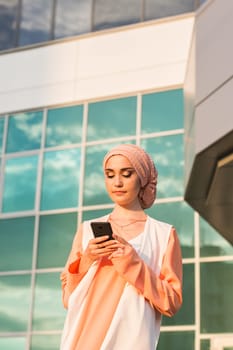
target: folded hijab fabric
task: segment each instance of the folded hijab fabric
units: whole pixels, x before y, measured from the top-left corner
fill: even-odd
[[[122,144],[115,147],[106,154],[103,161],[103,165],[104,169],[109,158],[115,155],[120,155],[124,156],[129,160],[136,172],[140,180],[141,184],[141,189],[139,193],[139,197],[140,203],[143,209],[146,209],[152,206],[156,197],[156,192],[157,178],[158,174],[153,161],[149,155],[140,147],[133,144]]]

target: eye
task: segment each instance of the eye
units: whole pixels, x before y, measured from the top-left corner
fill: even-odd
[[[131,177],[131,176],[133,172],[134,171],[130,171],[126,170],[128,171],[124,171],[122,174],[123,177],[127,178]]]
[[[114,173],[109,171],[106,171],[105,174],[106,177],[109,178],[113,178],[114,177]]]

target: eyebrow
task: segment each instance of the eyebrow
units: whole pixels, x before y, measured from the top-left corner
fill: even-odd
[[[125,167],[127,168],[122,168],[119,170],[124,171],[131,170],[135,171],[136,170],[132,167]],[[114,171],[114,169],[108,168],[106,168],[105,171]]]

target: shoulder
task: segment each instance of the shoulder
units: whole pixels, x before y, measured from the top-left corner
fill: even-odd
[[[155,228],[163,230],[168,231],[170,232],[173,227],[174,226],[170,224],[156,219],[149,216],[149,220],[151,225],[155,226]]]

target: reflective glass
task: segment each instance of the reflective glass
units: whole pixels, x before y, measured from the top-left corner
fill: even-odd
[[[46,336],[44,335],[33,335],[31,339],[31,343],[30,350],[58,350],[59,348],[60,343],[61,335],[50,335],[46,334]]]
[[[165,0],[167,1],[161,0],[144,0],[146,1],[145,6],[145,19],[149,20],[159,18],[176,15],[188,12],[193,12],[195,9],[195,4],[196,0]]]
[[[214,256],[229,255],[233,255],[233,246],[226,240],[211,226],[202,218],[200,216],[200,255],[203,256]]]
[[[63,328],[65,315],[66,312],[62,305],[61,294],[60,273],[46,273],[44,274],[37,274],[36,276],[35,297],[33,317],[33,330],[59,330]]]
[[[56,12],[55,23],[55,35],[54,33],[55,38],[67,37],[79,34],[86,33],[91,31],[92,6],[92,0],[57,0]]]
[[[77,143],[81,143],[82,131],[82,124],[83,106],[71,106],[73,107],[68,107],[56,109],[52,109],[48,111],[46,133],[46,147],[69,144]]]
[[[16,43],[16,29],[17,25],[18,9],[18,5],[19,1],[17,0],[0,0],[0,50],[2,50],[9,49],[14,47]]]
[[[94,8],[93,30],[100,30],[113,27],[139,22],[141,15],[141,0],[127,0],[127,2],[124,0],[117,0],[119,1],[111,0],[106,1],[104,0],[96,0]]]
[[[183,154],[183,135],[181,134],[179,135],[174,135],[154,138],[142,140],[141,145],[151,156],[155,163],[158,173],[157,197],[161,198],[179,196],[183,196],[184,187],[183,184],[184,155]]]
[[[136,131],[136,97],[127,97],[129,98],[124,98],[106,101],[103,101],[89,104],[88,117],[87,140],[90,141],[96,140],[103,139],[126,136],[135,135]]]
[[[24,218],[0,219],[0,271],[9,270],[20,270],[31,269],[32,265],[33,238],[34,236],[34,217],[22,217]]]
[[[20,331],[25,332],[27,329],[29,313],[30,297],[31,293],[30,289],[31,285],[31,275],[12,275],[10,276],[0,276],[0,298],[1,302],[0,323],[0,332],[15,332]]]
[[[27,45],[40,42],[46,41],[51,39],[52,14],[53,6],[53,0],[39,0],[35,1],[27,0],[22,0],[22,13],[20,26],[19,39],[19,45]]]
[[[101,210],[95,210],[85,211],[83,212],[82,221],[89,220],[103,216],[104,216],[110,213],[111,211],[111,209],[103,209]]]
[[[26,338],[24,337],[0,337],[0,349],[9,350],[25,350],[26,348]]]
[[[1,117],[0,118],[0,156],[2,152],[3,143],[3,139],[4,125],[5,119]]]
[[[142,133],[147,133],[163,131],[183,128],[183,91],[179,89],[180,90],[172,90],[163,92],[159,92],[145,95],[142,96],[142,120],[141,125]]]
[[[40,217],[39,230],[38,256],[37,263],[37,268],[45,268],[62,267],[65,265],[72,243],[76,231],[77,223],[77,213],[67,213],[63,214],[45,215]],[[50,253],[56,250],[56,254],[52,254]]]
[[[6,161],[5,170],[3,200],[3,212],[11,212],[18,211],[33,210],[35,206],[35,195],[37,178],[37,174],[38,156],[30,156],[28,157],[24,157],[8,159]]]
[[[194,324],[195,313],[194,294],[194,265],[192,264],[184,264],[183,267],[183,303],[180,309],[175,316],[170,318],[165,316],[162,319],[162,324],[167,326],[170,325],[177,325]]]
[[[232,301],[233,279],[233,261],[227,261],[225,262],[215,262],[201,263],[201,311],[201,332],[206,333],[217,333],[232,332],[232,325],[233,305]]]
[[[78,195],[79,187],[78,189],[80,170],[80,154],[81,150],[77,148],[78,149],[72,149],[59,151],[47,152],[44,154],[43,177],[41,199],[41,209],[43,210],[63,208],[76,207],[78,202]]]
[[[162,204],[157,203],[149,209],[147,210],[148,214],[155,218],[155,219],[163,221],[168,223],[172,225],[176,228],[179,238],[182,250],[182,254],[183,258],[189,258],[194,256],[194,213],[193,209],[184,202],[172,202],[168,203],[160,203]]]
[[[202,340],[201,339],[200,346],[201,344],[200,350],[211,350],[210,345],[210,340],[206,339]]]
[[[163,350],[167,349],[178,350],[194,350],[195,348],[195,336],[194,332],[186,331],[180,331],[178,332],[161,332],[157,350]]]
[[[110,149],[118,144],[105,144],[94,146],[90,146],[86,148],[85,174],[84,179],[84,205],[91,205],[113,203],[109,197],[105,188],[104,178],[104,174],[102,166],[104,156]]]
[[[21,151],[39,149],[41,142],[41,128],[43,112],[41,111],[36,111],[38,112],[22,113],[15,115],[9,116],[8,126],[8,130],[6,150],[8,152],[17,152]]]

